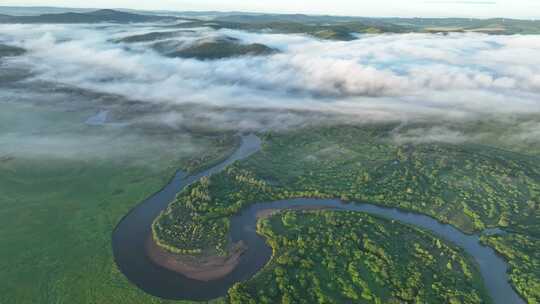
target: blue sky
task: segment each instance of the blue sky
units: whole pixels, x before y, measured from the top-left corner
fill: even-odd
[[[85,7],[154,9],[177,10],[203,10],[268,12],[285,13],[300,13],[368,16],[437,17],[504,17],[540,19],[540,0],[378,0],[374,1],[356,0],[256,0],[142,0],[135,1],[129,0],[95,0],[91,1],[73,0],[0,0],[0,5],[18,5]]]

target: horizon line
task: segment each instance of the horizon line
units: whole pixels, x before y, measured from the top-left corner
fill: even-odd
[[[523,18],[509,17],[504,17],[500,16],[496,17],[475,17],[453,16],[447,16],[443,17],[439,16],[415,16],[411,17],[384,15],[374,15],[370,16],[366,15],[329,14],[308,13],[296,12],[273,12],[261,11],[239,10],[221,10],[217,9],[213,10],[186,10],[164,9],[146,9],[117,7],[87,7],[55,6],[43,5],[39,6],[33,5],[4,5],[0,4],[0,8],[36,8],[63,9],[67,10],[71,9],[80,10],[102,10],[107,9],[121,11],[127,11],[171,13],[221,13],[225,14],[230,13],[251,14],[270,15],[294,15],[317,16],[343,17],[358,18],[387,18],[410,19],[476,19],[480,20],[501,19],[535,21],[540,21],[540,17]]]

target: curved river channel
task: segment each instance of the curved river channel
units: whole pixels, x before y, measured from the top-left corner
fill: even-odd
[[[155,296],[167,299],[200,300],[208,300],[223,296],[234,283],[248,279],[258,272],[271,259],[272,251],[263,238],[256,233],[256,213],[268,209],[284,209],[293,207],[312,206],[328,207],[337,210],[359,211],[392,219],[431,231],[432,233],[457,245],[474,258],[478,265],[486,287],[494,302],[498,304],[519,304],[524,303],[508,282],[507,263],[495,253],[493,249],[479,244],[479,235],[466,235],[450,225],[440,223],[436,220],[427,216],[364,203],[358,204],[345,204],[338,200],[296,199],[254,204],[250,206],[231,218],[231,237],[234,242],[243,240],[248,248],[242,256],[238,265],[232,272],[223,278],[207,282],[193,280],[173,271],[168,270],[153,263],[146,254],[146,243],[151,234],[151,223],[168,205],[183,188],[205,176],[215,174],[236,161],[248,157],[261,149],[261,141],[254,135],[242,136],[242,144],[229,158],[215,166],[197,174],[189,176],[179,171],[167,186],[141,203],[122,219],[113,233],[112,243],[115,261],[124,275],[133,283],[146,292]]]

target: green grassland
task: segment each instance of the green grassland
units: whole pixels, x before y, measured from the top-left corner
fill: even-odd
[[[461,251],[421,230],[392,221],[367,215],[363,213],[331,211],[286,211],[267,219],[259,220],[258,233],[264,235],[273,250],[272,260],[254,278],[230,288],[228,300],[232,303],[455,303],[489,303],[490,299],[484,290],[481,278],[474,265]]]
[[[230,136],[198,134],[196,138],[185,132],[153,131],[151,135],[145,135],[146,131],[105,126],[86,126],[83,121],[96,112],[90,110],[66,111],[53,107],[0,103],[0,221],[2,225],[0,232],[0,283],[0,303],[163,303],[167,302],[144,293],[129,282],[117,268],[113,260],[111,244],[112,231],[121,218],[135,205],[165,185],[178,168],[188,168],[195,170],[230,153],[238,142]],[[88,145],[77,148],[78,153],[73,155],[63,151],[46,151],[45,146],[39,146],[39,138],[52,139],[60,135],[64,137],[74,136],[82,143],[91,139]],[[15,147],[10,133],[19,136],[34,135],[34,141],[30,148],[23,145]],[[59,142],[58,149],[63,147]]]
[[[364,201],[426,214],[446,223],[450,223],[465,232],[475,232],[491,227],[498,227],[537,237],[540,233],[540,163],[537,156],[518,153],[484,145],[464,143],[460,144],[435,143],[397,144],[392,139],[395,125],[376,125],[372,126],[339,126],[299,130],[283,133],[265,134],[262,151],[216,175],[188,187],[161,215],[153,224],[154,235],[158,241],[177,252],[196,254],[208,252],[226,254],[229,245],[227,240],[229,217],[251,203],[301,197],[320,198],[340,198],[346,201]]]

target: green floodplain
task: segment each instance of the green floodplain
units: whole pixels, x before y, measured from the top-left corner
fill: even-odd
[[[539,299],[538,287],[540,282],[537,238],[540,234],[540,163],[535,153],[525,154],[520,146],[514,146],[512,151],[487,145],[495,138],[485,138],[486,144],[446,144],[438,143],[395,144],[395,125],[352,126],[340,126],[309,128],[290,132],[265,134],[262,151],[214,176],[203,179],[184,190],[153,224],[154,236],[158,243],[172,252],[187,254],[211,254],[226,255],[230,246],[228,237],[229,217],[251,203],[294,198],[340,198],[345,201],[363,201],[425,214],[470,233],[496,227],[504,229],[509,233],[502,240],[495,236],[485,238],[485,243],[491,245],[503,256],[511,261],[511,282],[519,293],[530,303],[537,303]],[[254,288],[264,290],[267,285],[263,283]],[[254,280],[248,284],[257,284],[261,280]],[[465,292],[457,286],[455,292]],[[328,243],[328,248],[336,247]]]
[[[179,168],[195,171],[228,155],[235,149],[238,140],[227,134],[208,134],[189,132],[143,129],[127,130],[110,126],[91,126],[83,124],[86,119],[95,114],[95,110],[66,111],[65,107],[2,103],[0,114],[0,142],[2,153],[0,157],[0,220],[4,228],[0,230],[0,283],[0,303],[163,303],[163,300],[150,296],[131,284],[118,269],[113,259],[111,244],[112,231],[123,216],[138,203],[164,186]],[[56,139],[58,148],[67,151],[27,150],[21,138],[21,145],[16,148],[10,134],[33,134],[32,148],[39,147],[40,138]],[[70,140],[74,137],[82,140],[83,146]],[[140,146],[141,140],[150,144]],[[44,142],[43,148],[51,146]]]
[[[153,224],[154,237],[160,245],[172,252],[193,255],[227,255],[231,245],[229,241],[229,218],[250,204],[289,198],[337,198],[347,201],[360,201],[422,213],[469,233],[497,227],[505,230],[506,235],[482,236],[482,242],[496,250],[510,265],[510,281],[527,303],[540,303],[540,146],[536,143],[507,140],[520,129],[510,121],[486,120],[450,127],[464,134],[483,134],[479,140],[452,143],[423,142],[418,134],[436,127],[427,123],[402,126],[394,124],[314,126],[289,131],[261,133],[263,150],[211,177],[202,179],[184,190]],[[4,228],[0,232],[0,303],[175,303],[150,296],[128,282],[114,263],[111,245],[111,234],[120,219],[141,201],[164,186],[178,169],[194,173],[230,155],[239,142],[233,131],[224,132],[209,128],[164,128],[142,123],[127,130],[110,124],[92,125],[83,123],[96,113],[96,107],[71,108],[65,104],[11,103],[0,101],[0,218]],[[214,302],[249,303],[343,302],[390,303],[489,303],[476,267],[467,255],[454,246],[420,229],[360,213],[338,213],[331,211],[282,212],[259,222],[258,230],[273,248],[274,255],[270,263],[252,279],[234,286],[225,297]],[[272,25],[276,32],[305,33],[324,39],[349,40],[352,32],[376,32],[372,25],[302,26],[281,21]],[[241,54],[268,54],[274,51],[258,45],[237,46],[232,40],[226,48],[214,42],[177,56],[194,57],[202,52],[206,58],[218,58]],[[250,29],[239,20],[216,21],[216,28]],[[450,19],[440,23],[433,21],[434,31],[456,31]],[[22,54],[25,50],[0,45],[0,57]],[[113,114],[121,121],[131,114],[119,111]],[[251,26],[255,30],[269,26],[262,22]],[[483,24],[485,30],[499,30],[495,25]],[[519,117],[537,124],[539,117]],[[406,232],[407,242],[396,239]]]
[[[538,146],[493,146],[498,139],[487,137],[483,144],[398,143],[392,138],[395,125],[379,125],[311,127],[293,131],[259,134],[263,141],[262,151],[214,176],[203,179],[184,190],[154,224],[154,234],[171,250],[184,253],[227,255],[228,218],[250,203],[297,197],[340,198],[348,201],[359,200],[424,213],[467,232],[477,231],[489,227],[502,227],[508,235],[486,237],[482,240],[509,260],[512,284],[529,303],[539,302],[539,177]],[[0,120],[1,140],[17,144],[10,134],[32,134],[34,141],[44,137],[55,138],[62,134],[65,151],[28,151],[24,145],[3,148],[0,157],[1,219],[5,228],[0,232],[3,243],[0,252],[0,303],[157,303],[172,302],[150,296],[129,283],[114,264],[111,247],[111,234],[118,221],[139,202],[165,185],[179,167],[193,173],[229,155],[237,145],[238,139],[230,133],[189,130],[171,130],[139,126],[126,134],[124,129],[108,125],[92,126],[83,123],[95,110],[67,111],[63,108],[30,104],[1,103]],[[249,298],[257,303],[293,300],[304,297],[302,283],[314,288],[308,299],[338,301],[349,298],[372,303],[414,299],[431,302],[481,303],[487,300],[474,263],[456,247],[421,230],[363,214],[337,213],[330,211],[311,211],[299,217],[288,211],[260,222],[259,231],[274,249],[274,259],[256,277],[231,289],[227,298],[215,300],[227,303]],[[391,231],[407,231],[410,242],[392,246],[396,237]],[[324,278],[338,273],[344,276],[332,284],[322,284]],[[72,137],[87,139],[84,146],[70,146]],[[289,263],[305,265],[293,271],[283,271]],[[358,276],[347,266],[356,264],[364,271]],[[351,251],[355,237],[362,239],[362,245]],[[319,249],[304,255],[306,243]],[[285,282],[294,282],[285,290],[280,289]],[[403,261],[401,268],[386,268]],[[344,228],[348,233],[334,238]],[[486,121],[483,128],[490,129],[492,124]],[[138,145],[141,140],[152,144]],[[512,132],[510,125],[502,129]]]

